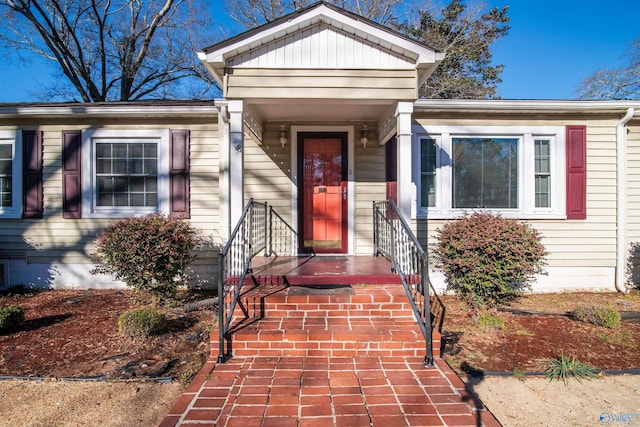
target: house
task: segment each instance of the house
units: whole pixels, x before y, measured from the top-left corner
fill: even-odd
[[[215,247],[227,239],[250,198],[269,203],[298,235],[300,244],[293,253],[373,255],[372,203],[391,197],[424,246],[443,223],[479,207],[527,221],[542,233],[549,254],[547,274],[536,279],[534,291],[557,291],[573,289],[624,289],[629,251],[640,238],[640,102],[457,100],[418,99],[418,89],[445,55],[384,27],[322,1],[283,18],[204,49],[197,54],[223,88],[223,99],[196,101],[154,101],[87,104],[0,104],[0,285],[23,284],[38,287],[73,288],[122,286],[108,276],[92,276],[90,258],[96,233],[118,218],[155,212],[187,218],[212,242],[194,267],[202,283],[214,282]],[[434,272],[432,280],[437,288],[444,288],[443,277]]]

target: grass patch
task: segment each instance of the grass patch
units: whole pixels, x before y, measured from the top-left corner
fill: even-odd
[[[518,328],[520,329],[516,329],[515,334],[521,336],[528,336],[532,337],[537,335],[536,334],[530,331],[525,328]]]
[[[478,316],[478,325],[483,332],[490,332],[498,330],[503,330],[505,326],[505,322],[501,317],[496,314],[484,312],[480,312]]]
[[[613,333],[601,333],[595,334],[599,339],[606,343],[622,347],[629,348],[637,348],[637,343],[632,333],[628,331],[617,331]]]

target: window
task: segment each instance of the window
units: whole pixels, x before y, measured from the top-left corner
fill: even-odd
[[[471,209],[476,208],[511,209],[518,208],[518,138],[491,138],[475,137],[473,138],[453,138],[453,208]]]
[[[547,208],[551,206],[550,193],[551,185],[551,170],[550,165],[551,160],[550,153],[550,140],[546,139],[535,139],[535,208]]]
[[[421,139],[421,199],[421,207],[434,207],[436,202],[436,192],[435,185],[436,179],[437,157],[436,141],[432,139]]]
[[[22,159],[21,152],[20,131],[0,131],[0,217],[16,218],[21,216],[22,185],[21,184],[21,163]]]
[[[432,218],[449,218],[456,217],[475,209],[487,209],[498,212],[505,217],[530,218],[566,218],[565,127],[555,126],[436,126],[414,126],[414,152],[419,156],[414,162],[413,181],[416,187],[415,213],[418,217],[428,215]]]
[[[97,142],[96,147],[96,160],[97,206],[127,206],[132,207],[136,206],[153,207],[157,206],[158,195],[157,190],[158,170],[157,143],[102,142]]]
[[[114,217],[153,213],[168,213],[168,175],[169,171],[168,152],[168,131],[146,131],[134,130],[126,131],[104,130],[92,130],[83,132],[83,170],[91,171],[91,174],[83,174],[83,211],[93,216]]]

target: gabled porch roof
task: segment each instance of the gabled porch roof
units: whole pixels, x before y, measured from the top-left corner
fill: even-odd
[[[277,59],[265,57],[256,62],[256,57],[263,56],[285,45],[294,48],[310,36],[310,28],[321,26],[358,42],[374,51],[377,61],[368,63],[357,61],[354,57],[330,58],[332,48],[344,48],[344,46],[332,46],[332,41],[327,42],[328,49],[324,52],[317,52],[318,56],[301,57],[296,63],[297,68],[350,68],[375,69],[380,67],[405,68],[414,68],[417,72],[418,87],[422,84],[444,57],[444,53],[432,49],[398,32],[326,2],[321,1],[269,23],[203,49],[198,56],[220,84],[224,86],[229,66],[254,65],[258,62],[261,67],[274,67],[277,63]],[[293,54],[290,50],[289,57]],[[287,65],[286,60],[282,65]]]

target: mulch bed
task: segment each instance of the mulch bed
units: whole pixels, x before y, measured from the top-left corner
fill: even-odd
[[[496,313],[505,321],[503,329],[487,329],[475,324],[469,315],[467,307],[453,296],[442,296],[446,311],[443,329],[443,356],[454,369],[460,370],[472,368],[487,371],[510,372],[544,371],[549,359],[554,359],[562,355],[574,357],[581,362],[598,369],[640,369],[640,324],[634,321],[637,317],[634,313],[640,312],[640,294],[635,291],[629,295],[613,293],[585,293],[529,294],[509,305],[501,307]],[[621,325],[615,330],[573,320],[566,314],[580,303],[611,305],[625,314]]]
[[[25,323],[19,331],[0,336],[0,375],[9,376],[65,377],[82,378],[92,377],[133,379],[138,378],[160,377],[187,380],[196,373],[208,356],[209,350],[209,332],[213,318],[211,311],[197,311],[185,314],[181,308],[162,308],[169,319],[169,327],[166,333],[146,339],[126,337],[118,332],[118,317],[127,310],[141,306],[132,292],[125,290],[56,290],[0,296],[0,305],[18,304],[25,310]]]

